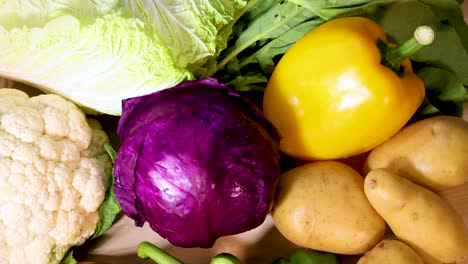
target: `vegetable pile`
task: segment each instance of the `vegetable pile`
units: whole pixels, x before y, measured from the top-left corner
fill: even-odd
[[[468,145],[459,142],[468,142],[468,122],[460,118],[447,116],[438,116],[416,122],[404,128],[384,143],[371,151],[364,163],[362,174],[364,178],[356,170],[342,162],[334,161],[312,161],[285,172],[281,177],[272,214],[276,227],[289,240],[302,247],[345,255],[366,254],[364,263],[381,263],[378,258],[373,262],[374,251],[383,251],[389,263],[418,263],[410,259],[405,262],[398,262],[401,254],[405,254],[405,247],[409,247],[416,252],[409,254],[418,256],[426,263],[461,263],[468,258],[468,230],[462,218],[437,192],[462,185],[468,181],[466,163],[468,152]],[[400,248],[377,246],[377,242],[387,245],[386,231],[392,232],[392,238],[405,244]],[[438,162],[434,162],[434,155],[447,154]],[[399,252],[394,256],[384,252]],[[443,186],[438,183],[445,182]]]
[[[439,193],[468,183],[468,122],[462,118],[468,102],[468,28],[460,7],[462,1],[396,0],[309,1],[299,0],[200,0],[160,1],[126,0],[102,1],[0,1],[0,71],[1,81],[0,98],[0,240],[0,263],[77,263],[73,251],[85,242],[100,237],[115,221],[119,213],[134,220],[136,226],[149,225],[157,234],[176,246],[211,248],[220,237],[238,234],[258,228],[270,214],[277,230],[300,250],[288,256],[276,259],[273,263],[337,263],[342,256],[359,256],[359,263],[458,263],[468,259],[468,230],[461,217]],[[144,241],[138,248],[138,256],[164,263],[183,263],[156,246]],[[212,263],[242,263],[240,259],[227,252],[212,257]],[[19,84],[37,88],[41,94],[25,93]]]

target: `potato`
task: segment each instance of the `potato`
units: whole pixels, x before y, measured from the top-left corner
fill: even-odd
[[[371,151],[364,165],[364,175],[370,171],[377,168],[387,168],[410,180],[415,183],[422,185],[434,191],[439,191],[460,185],[468,181],[468,122],[459,117],[439,116],[422,120],[414,123],[404,128],[386,142]]]
[[[272,211],[272,216],[275,225],[282,235],[292,242],[302,247],[339,254],[362,254],[377,244],[382,238],[385,232],[386,224],[369,203],[365,196],[363,188],[364,179],[360,174],[349,166],[336,161],[317,161],[300,166],[288,171],[281,176],[274,205]]]
[[[365,194],[372,205],[383,218],[397,237],[414,249],[424,258],[428,256],[443,263],[457,263],[468,258],[468,232],[460,215],[444,200],[435,193],[402,177],[386,169],[381,168],[373,170],[366,176],[364,186]]]
[[[393,239],[388,239],[382,241],[370,251],[360,258],[357,264],[396,264],[394,263],[403,264],[424,264],[422,259],[416,252],[403,242]]]

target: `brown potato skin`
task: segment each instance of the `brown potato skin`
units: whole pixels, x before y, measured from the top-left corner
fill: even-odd
[[[302,247],[334,253],[351,255],[364,253],[377,244],[382,238],[385,232],[386,224],[369,203],[365,196],[363,188],[364,179],[360,174],[349,166],[336,161],[317,161],[300,166],[288,171],[281,176],[272,212],[272,216],[275,225],[282,235],[292,242]]]
[[[410,247],[404,243],[400,241],[393,239],[387,239],[382,241],[374,247],[371,251],[367,252],[364,256],[360,258],[357,264],[420,264],[424,264],[422,258]]]
[[[426,188],[411,182],[387,169],[376,169],[367,174],[364,185],[365,194],[372,205],[383,218],[397,237],[416,251],[424,259],[434,259],[443,263],[458,263],[468,258],[468,231],[465,226],[462,218],[448,203],[435,193]]]
[[[386,168],[410,180],[415,183],[422,185],[434,191],[440,191],[461,185],[468,181],[468,122],[459,117],[443,116],[438,116],[425,119],[414,123],[404,128],[386,142],[371,151],[364,165],[363,174],[366,175],[369,171],[379,168]]]

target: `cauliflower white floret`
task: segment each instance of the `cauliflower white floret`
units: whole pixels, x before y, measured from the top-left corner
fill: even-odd
[[[83,244],[94,232],[99,219],[98,209],[104,199],[107,186],[107,175],[111,172],[112,164],[104,148],[109,139],[96,120],[87,119],[81,110],[72,103],[57,95],[41,95],[29,98],[27,94],[19,90],[3,88],[0,91],[0,263],[43,264],[58,263],[72,246]]]

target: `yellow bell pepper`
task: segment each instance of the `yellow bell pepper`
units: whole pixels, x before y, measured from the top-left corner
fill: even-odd
[[[263,110],[266,118],[272,122],[283,137],[280,143],[280,150],[294,157],[305,159],[334,159],[343,158],[366,152],[387,140],[404,126],[420,106],[425,95],[425,88],[423,83],[413,71],[408,57],[422,47],[431,43],[434,38],[434,33],[430,27],[424,26],[417,29],[413,38],[398,47],[387,43],[387,38],[382,28],[370,19],[359,17],[349,17],[332,20],[325,23],[308,33],[291,47],[280,60],[273,72],[265,90],[263,102]]]

